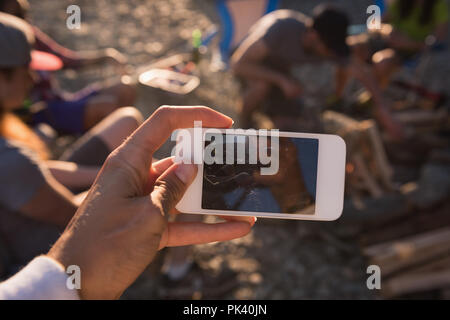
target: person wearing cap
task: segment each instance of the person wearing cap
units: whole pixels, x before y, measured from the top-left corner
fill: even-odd
[[[302,86],[289,74],[292,67],[312,63],[327,61],[335,62],[338,66],[336,76],[338,78],[350,75],[362,82],[372,94],[377,106],[375,115],[381,123],[393,136],[398,137],[402,135],[400,128],[392,119],[388,108],[382,96],[374,77],[368,69],[352,57],[346,41],[349,22],[346,14],[333,6],[326,4],[315,7],[312,18],[293,10],[278,10],[270,13],[261,18],[251,29],[247,37],[236,50],[232,57],[232,68],[236,76],[244,81],[244,89],[241,116],[242,126],[250,126],[253,111],[262,106],[267,100],[276,101],[276,108],[272,107],[266,108],[265,112],[271,117],[277,127],[286,127],[286,123],[295,123],[298,118],[302,116],[302,109],[296,98],[302,94]],[[288,124],[287,129],[293,130]]]
[[[78,193],[90,187],[107,156],[115,148],[142,123],[142,117],[136,109],[131,107],[118,109],[74,143],[71,149],[65,151],[56,162],[47,147],[35,133],[12,112],[21,106],[33,86],[33,66],[47,64],[48,54],[32,50],[33,34],[28,24],[23,20],[11,15],[0,13],[0,194],[0,239],[7,244],[11,257],[9,266],[13,268],[26,262],[37,254],[45,252],[50,244],[55,241],[75,212],[82,198]]]
[[[106,63],[110,63],[121,70],[126,62],[126,57],[112,47],[100,50],[81,52],[73,51],[60,45],[55,41],[35,26],[31,26],[35,39],[33,43],[34,49],[39,50],[41,55],[45,52],[50,54],[31,67],[36,71],[35,83],[30,95],[20,113],[26,116],[28,124],[35,125],[46,122],[61,134],[81,134],[85,132],[119,107],[134,104],[136,95],[134,86],[122,83],[102,85],[98,83],[92,84],[75,93],[68,93],[60,89],[55,82],[52,72],[61,69],[71,69],[78,70],[84,67]],[[27,0],[0,0],[0,11],[26,19],[29,6]]]

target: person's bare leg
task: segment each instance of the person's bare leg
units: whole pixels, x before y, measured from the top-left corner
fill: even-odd
[[[243,94],[241,111],[240,113],[241,127],[245,128],[251,126],[251,118],[252,114],[264,101],[267,97],[270,91],[271,84],[264,81],[257,81],[248,81],[248,86]]]
[[[85,130],[89,130],[97,124],[103,119],[116,110],[118,106],[114,98],[110,96],[99,95],[91,99],[88,102],[85,108],[85,110],[83,122]]]
[[[116,110],[104,119],[88,132],[89,134],[94,135],[102,139],[106,144],[110,150],[114,150],[116,148],[143,122],[143,118],[140,112],[135,107],[124,107]]]
[[[119,83],[119,84],[111,86],[106,88],[101,91],[101,94],[112,96],[116,99],[117,104],[121,106],[127,106],[134,105],[136,98],[136,90],[135,86],[123,83]]]
[[[91,167],[99,167],[102,165],[109,153],[119,146],[142,122],[142,116],[138,110],[132,107],[126,107],[116,110],[88,132],[78,139],[68,148],[64,152],[59,159],[62,161],[67,161]],[[94,140],[101,140],[106,148],[101,148],[97,151],[98,145]],[[74,190],[79,190],[74,187]]]
[[[84,127],[86,131],[91,128],[118,108],[125,106],[133,105],[136,97],[135,88],[129,85],[121,83],[101,90],[99,94],[90,99],[87,103],[84,116]]]

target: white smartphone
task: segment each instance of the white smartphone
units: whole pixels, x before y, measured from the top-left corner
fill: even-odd
[[[198,174],[176,207],[182,213],[242,216],[252,216],[269,218],[330,221],[339,218],[343,209],[346,147],[343,139],[335,135],[298,133],[261,130],[191,128],[179,130],[171,137],[176,137],[175,160],[198,164]]]

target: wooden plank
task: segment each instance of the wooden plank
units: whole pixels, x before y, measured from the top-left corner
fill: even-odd
[[[437,257],[446,253],[450,252],[450,227],[446,227],[423,234],[417,235],[411,237],[371,246],[364,249],[363,253],[369,258],[370,264],[375,264],[379,266],[385,276],[404,269],[415,266],[419,264]]]
[[[357,173],[363,181],[367,189],[373,197],[378,198],[382,196],[383,192],[381,188],[377,182],[371,174],[364,161],[361,155],[362,154],[356,153],[358,154],[353,154],[351,160],[354,164],[357,171]]]
[[[374,224],[369,224],[360,239],[362,246],[367,246],[379,243],[393,241],[396,239],[408,237],[420,233],[424,233],[433,230],[438,229],[444,225],[450,225],[450,202],[438,208],[434,208],[431,213],[427,210],[422,212],[412,211],[410,214],[398,217],[394,217],[382,224],[378,224],[374,229]]]
[[[368,135],[374,149],[372,153],[378,167],[380,176],[383,183],[388,190],[393,190],[392,177],[393,171],[389,164],[385,150],[382,141],[375,123],[373,120],[366,120],[361,123],[361,127],[364,128]]]
[[[384,298],[390,298],[411,293],[427,291],[450,287],[450,256],[445,257],[420,268],[415,269],[409,272],[390,278],[382,283],[381,293]]]
[[[417,110],[409,111],[394,113],[392,117],[405,125],[413,125],[434,124],[438,124],[443,123],[447,120],[448,116],[448,112],[443,108],[439,110],[428,111],[424,110]]]

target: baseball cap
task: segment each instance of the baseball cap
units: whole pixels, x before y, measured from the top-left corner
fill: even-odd
[[[329,4],[324,4],[316,7],[313,12],[313,29],[317,31],[320,38],[331,51],[339,58],[344,58],[348,57],[350,51],[346,41],[347,31],[349,24],[349,20],[345,12],[342,11]]]
[[[0,49],[0,68],[8,68],[29,65],[31,69],[38,70],[52,71],[61,69],[63,64],[60,58],[52,54],[31,49],[35,40],[33,30],[29,24],[23,20],[14,16],[0,12]]]

